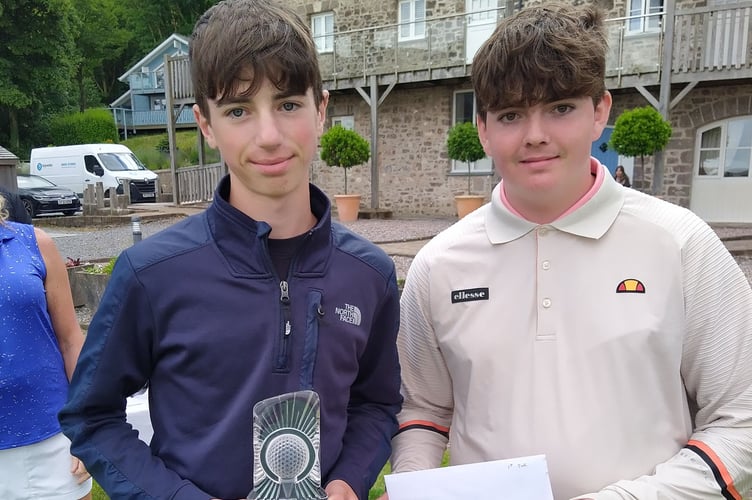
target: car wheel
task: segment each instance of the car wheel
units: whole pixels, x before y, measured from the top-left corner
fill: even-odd
[[[65,216],[71,216],[75,215],[76,211],[77,210],[65,210],[63,212]]]
[[[22,199],[22,202],[26,211],[29,216],[33,218],[36,215],[32,201],[28,199]]]

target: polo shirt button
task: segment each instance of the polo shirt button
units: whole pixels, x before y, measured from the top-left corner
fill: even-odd
[[[548,228],[544,227],[540,227],[538,230],[538,235],[541,236],[546,236],[548,232]]]
[[[547,261],[543,261],[541,266],[543,270],[549,270],[551,266],[549,261],[545,260]]]
[[[544,308],[548,308],[550,307],[552,302],[551,301],[549,298],[544,298],[542,301],[542,305]]]

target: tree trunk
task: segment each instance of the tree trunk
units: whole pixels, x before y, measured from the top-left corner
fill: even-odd
[[[9,122],[10,128],[9,132],[10,138],[10,147],[16,151],[18,151],[20,147],[20,142],[18,124],[18,110],[11,107],[7,110],[9,111]]]

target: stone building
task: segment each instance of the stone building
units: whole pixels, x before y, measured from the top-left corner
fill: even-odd
[[[324,84],[331,94],[328,121],[352,128],[371,141],[376,130],[376,163],[355,167],[348,174],[349,192],[363,194],[362,207],[384,208],[401,215],[453,215],[453,196],[467,191],[466,168],[448,159],[445,144],[448,129],[459,121],[474,120],[473,97],[469,76],[473,54],[507,12],[521,7],[519,2],[500,0],[289,0],[310,23],[318,46]],[[750,21],[752,2],[728,0],[597,0],[607,12],[610,49],[607,67],[607,86],[614,96],[611,126],[622,111],[650,104],[662,111],[672,124],[673,135],[661,158],[647,157],[643,171],[639,159],[619,158],[615,152],[599,147],[610,138],[610,127],[594,145],[593,151],[611,170],[624,163],[638,187],[693,210],[710,222],[752,222],[752,65]],[[343,192],[343,172],[319,162],[312,166],[312,178],[331,195]],[[498,179],[487,159],[473,165],[472,188],[475,194],[488,194]],[[529,0],[524,5],[545,4],[544,0]],[[372,172],[378,174],[372,185]]]
[[[592,153],[612,170],[621,163],[632,177],[634,186],[691,209],[709,222],[752,222],[752,32],[750,28],[752,0],[568,0],[580,3],[594,1],[607,12],[608,50],[606,83],[614,98],[609,125],[592,147]],[[287,0],[310,25],[318,48],[324,86],[331,94],[327,125],[339,124],[353,129],[369,140],[373,154],[370,164],[355,167],[348,172],[348,192],[362,194],[361,208],[384,209],[400,216],[454,215],[454,195],[467,194],[467,167],[448,159],[445,142],[449,128],[458,122],[475,120],[474,98],[470,80],[473,54],[506,14],[525,6],[546,4],[546,0]],[[645,159],[622,158],[606,147],[615,120],[625,109],[653,105],[671,122],[674,132],[665,151]],[[311,168],[311,178],[332,196],[344,192],[344,172],[315,161]],[[498,180],[489,158],[472,164],[471,191],[487,197]],[[191,102],[192,90],[176,91],[170,105],[183,106]],[[173,62],[177,75],[187,75],[186,60]]]

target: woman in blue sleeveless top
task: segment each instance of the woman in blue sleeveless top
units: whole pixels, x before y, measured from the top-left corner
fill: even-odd
[[[90,497],[91,479],[81,462],[69,455],[69,442],[61,432],[57,416],[67,396],[67,387],[83,343],[83,336],[75,315],[65,265],[52,240],[46,233],[29,225],[8,221],[4,197],[0,196],[0,499],[22,499],[73,500]]]

